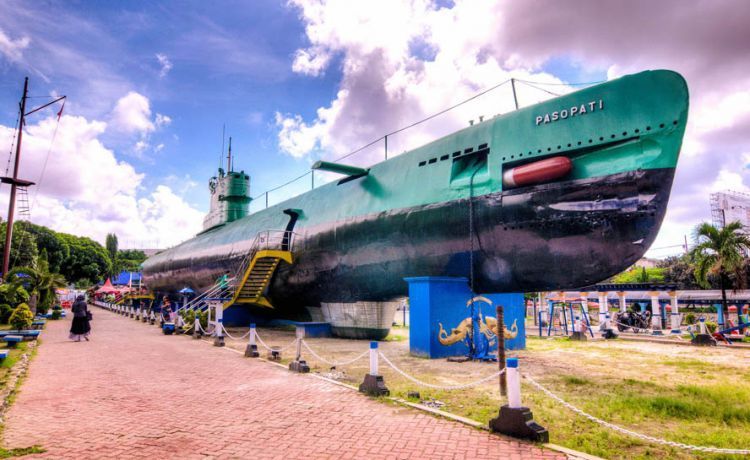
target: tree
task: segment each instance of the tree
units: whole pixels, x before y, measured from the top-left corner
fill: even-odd
[[[684,254],[680,256],[671,256],[659,262],[658,266],[663,270],[665,283],[674,284],[678,285],[682,289],[700,289],[701,286],[697,283],[694,273],[694,262],[690,254]],[[713,287],[713,283],[713,277],[709,277],[709,281]]]
[[[94,241],[89,238],[60,233],[58,236],[66,241],[70,249],[70,255],[64,262],[61,267],[61,273],[70,281],[75,283],[79,280],[84,279],[92,280],[95,282],[101,280],[110,274],[112,270],[112,262],[105,248],[100,244]]]
[[[118,240],[116,234],[112,233],[106,234],[105,245],[106,249],[109,255],[112,266],[109,276],[115,276],[120,273],[119,266],[117,257],[118,253]]]
[[[32,234],[35,238],[37,248],[40,254],[45,250],[47,254],[46,258],[49,263],[49,271],[59,273],[61,270],[61,266],[66,259],[70,256],[70,249],[65,240],[60,237],[58,233],[46,227],[25,221],[21,221],[17,223],[22,226],[25,230]]]
[[[722,292],[722,308],[726,318],[727,312],[726,288],[731,284],[730,276],[734,277],[736,287],[741,287],[745,280],[744,267],[744,255],[750,248],[750,238],[742,232],[743,228],[742,224],[738,222],[731,222],[720,229],[708,223],[702,223],[695,230],[696,246],[691,253],[695,264],[694,274],[697,281],[703,287],[709,287],[708,275],[714,275],[718,277],[720,288]]]
[[[35,264],[38,254],[35,238],[32,234],[25,230],[23,223],[19,222],[14,224],[11,246],[10,263],[10,268],[21,266],[30,266]],[[7,223],[3,223],[0,229],[0,253],[4,253],[5,249],[5,237],[7,230]]]
[[[57,273],[50,273],[47,262],[44,258],[40,256],[35,267],[19,267],[9,271],[8,279],[12,281],[24,284],[31,294],[31,298],[30,302],[32,311],[36,311],[38,305],[40,309],[45,311],[51,306],[55,299],[56,289],[65,287],[67,283],[64,277]]]
[[[119,269],[133,272],[140,271],[140,266],[147,257],[143,251],[131,249],[132,250],[122,250],[118,251],[117,260]]]
[[[27,304],[21,302],[14,310],[11,315],[9,319],[9,324],[16,330],[22,330],[30,328],[33,322],[34,315]]]

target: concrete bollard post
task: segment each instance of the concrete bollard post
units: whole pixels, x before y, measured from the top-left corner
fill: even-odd
[[[604,330],[603,337],[606,339],[612,339],[617,338],[617,335],[612,328],[610,315],[607,311],[607,313],[605,313],[604,326]]]
[[[691,344],[699,346],[716,346],[717,344],[716,340],[709,334],[705,322],[705,318],[701,317],[699,320],[699,328],[698,333],[691,340]]]
[[[671,291],[669,292],[671,307],[671,312],[670,316],[671,324],[671,334],[681,334],[680,325],[680,321],[678,301],[677,295],[676,291]]]
[[[489,426],[491,431],[519,438],[545,443],[549,442],[549,433],[545,428],[534,422],[531,410],[521,405],[521,393],[520,374],[518,368],[518,358],[508,358],[506,362],[506,369],[505,373],[508,389],[508,404],[501,406],[499,416],[489,421]]]
[[[388,396],[390,393],[384,382],[383,376],[379,374],[379,355],[378,342],[371,340],[369,349],[370,367],[369,373],[365,375],[363,383],[359,387],[360,392],[373,396]]]
[[[600,332],[604,333],[606,329],[606,306],[605,308],[606,294],[603,292],[599,292],[598,295],[599,311],[598,309],[599,323],[599,328]]]
[[[571,336],[571,340],[583,341],[587,341],[586,331],[585,327],[579,316],[576,315],[573,322],[573,332]]]
[[[256,325],[251,322],[248,337],[248,343],[246,347],[245,353],[245,357],[249,357],[256,358],[260,356],[257,348],[256,339]]]
[[[308,373],[310,369],[305,360],[301,359],[301,353],[302,341],[304,338],[304,326],[297,326],[296,331],[296,356],[294,361],[289,364],[289,370],[300,373]]]
[[[652,335],[663,335],[662,330],[663,329],[661,313],[661,306],[659,302],[658,291],[651,291],[650,295],[652,310]]]
[[[216,307],[216,317],[217,315],[215,326],[215,331],[214,346],[223,347],[225,344],[223,332],[223,320],[221,312],[222,306]]]
[[[153,310],[150,312],[150,316],[149,321],[150,325],[154,325],[156,321],[156,319],[154,311]]]
[[[193,334],[193,338],[197,340],[201,338],[203,334],[202,333],[200,326],[200,321],[199,316],[196,316],[194,321]]]

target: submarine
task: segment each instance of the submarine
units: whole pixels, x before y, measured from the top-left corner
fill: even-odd
[[[193,238],[148,258],[143,265],[144,282],[152,290],[171,294],[187,286],[200,293],[210,289],[222,274],[242,272],[261,241],[267,244],[278,234],[277,247],[292,256],[275,262],[261,287],[266,305],[282,316],[331,302],[387,301],[407,294],[406,277],[429,276],[467,277],[476,293],[546,291],[589,286],[627,269],[644,254],[655,238],[665,214],[687,121],[689,100],[687,84],[680,74],[667,70],[652,70],[622,77],[481,121],[423,146],[365,168],[318,161],[312,168],[338,172],[342,178],[249,215],[249,176],[243,172],[222,171],[210,181],[211,209],[204,222],[204,230]]]

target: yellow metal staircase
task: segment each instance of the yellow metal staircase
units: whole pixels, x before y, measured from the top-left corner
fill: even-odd
[[[236,304],[248,304],[274,308],[264,294],[266,289],[270,283],[278,265],[282,260],[290,264],[293,263],[293,257],[291,251],[269,249],[255,251],[251,260],[238,282],[232,299],[224,304],[225,309]]]

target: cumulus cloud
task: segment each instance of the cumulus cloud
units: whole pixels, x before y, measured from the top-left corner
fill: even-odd
[[[24,155],[20,170],[20,177],[39,183],[29,189],[32,221],[63,232],[88,236],[103,243],[106,233],[115,232],[121,240],[144,241],[159,241],[161,245],[172,245],[191,237],[200,229],[203,213],[193,208],[163,183],[148,191],[144,189],[144,174],[138,172],[128,163],[117,159],[115,152],[106,146],[101,139],[110,127],[107,123],[72,115],[63,115],[55,137],[56,117],[52,116],[27,126],[24,135]],[[8,150],[15,133],[13,127],[0,126],[0,148]],[[2,206],[7,206],[7,193],[1,193]]]
[[[719,187],[746,189],[750,179],[745,153],[750,142],[750,74],[746,71],[750,56],[750,2],[730,0],[684,2],[677,0],[620,2],[592,0],[575,0],[563,3],[552,0],[520,2],[505,0],[457,0],[447,8],[427,0],[368,2],[348,2],[344,0],[289,1],[303,20],[309,45],[296,51],[291,70],[310,77],[323,74],[332,62],[340,62],[342,76],[336,96],[309,120],[295,114],[276,114],[280,148],[296,158],[311,154],[334,156],[353,149],[388,132],[440,110],[512,76],[546,83],[562,82],[546,70],[551,62],[563,60],[589,74],[615,77],[647,69],[670,68],[686,77],[692,95],[689,123],[665,224],[654,247],[680,242],[697,222],[710,219],[708,195]],[[480,115],[489,116],[512,109],[511,94],[503,89],[389,140],[389,152],[397,153],[458,129]],[[368,163],[382,158],[382,145],[379,149],[359,156],[353,162]],[[522,106],[550,96],[519,92]],[[570,91],[565,86],[555,91]]]
[[[127,133],[148,133],[155,130],[155,125],[151,118],[150,102],[148,98],[136,92],[131,91],[118,100],[112,113],[112,124],[115,129],[123,131]]]
[[[24,36],[15,40],[10,37],[0,28],[0,53],[12,62],[17,62],[21,60],[23,56],[23,50],[27,48],[30,43],[30,37]]]
[[[155,56],[160,66],[161,66],[159,74],[160,78],[164,78],[169,73],[173,66],[172,62],[168,58],[167,56],[161,53],[157,53]]]

